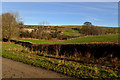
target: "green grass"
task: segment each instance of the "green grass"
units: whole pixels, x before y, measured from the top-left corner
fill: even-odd
[[[80,33],[70,32],[64,32],[65,35],[70,36],[80,36],[81,34]]]
[[[64,41],[64,43],[84,43],[97,42],[118,42],[118,34],[107,34],[109,35],[105,35],[93,36],[83,37],[71,40]]]
[[[104,68],[98,68],[97,66],[93,65],[86,65],[75,62],[70,61],[58,60],[60,59],[47,58],[43,56],[40,56],[36,55],[36,52],[31,51],[26,48],[16,44],[12,43],[2,43],[2,56],[6,58],[8,58],[25,63],[39,67],[46,68],[44,69],[50,70],[71,76],[78,78],[116,78],[120,77],[120,75],[119,70],[115,70],[108,67]]]
[[[80,36],[80,32],[79,34],[78,31],[70,28],[60,28],[59,30],[63,31],[64,34],[68,36]]]
[[[13,39],[16,40],[28,42],[35,43],[43,44],[48,43],[62,43],[58,41],[53,41],[41,40],[29,39]]]
[[[13,40],[18,40],[28,42],[40,44],[49,43],[84,43],[97,42],[118,42],[118,34],[107,34],[109,35],[105,35],[93,36],[88,36],[75,39],[63,41],[52,41],[42,40],[28,39],[15,39]]]
[[[60,30],[64,32],[77,32],[79,31],[69,28],[61,28],[57,29]]]

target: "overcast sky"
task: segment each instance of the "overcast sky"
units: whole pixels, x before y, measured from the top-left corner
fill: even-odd
[[[93,25],[102,26],[117,27],[118,25],[118,3],[116,2],[3,2],[2,5],[2,10],[3,14],[5,12],[11,11],[18,12],[20,16],[24,22],[24,24],[40,24],[38,23],[42,21],[46,21],[48,22],[52,25],[81,25],[85,22],[88,21],[93,23]]]

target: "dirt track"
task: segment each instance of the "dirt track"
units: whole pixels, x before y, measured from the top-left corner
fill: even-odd
[[[2,58],[2,78],[69,78],[66,76],[52,71],[50,71],[40,68],[31,66],[32,65],[29,65],[19,62],[4,58]]]

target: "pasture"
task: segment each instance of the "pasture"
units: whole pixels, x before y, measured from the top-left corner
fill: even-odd
[[[18,39],[12,39],[15,40],[22,41],[34,43],[40,44],[44,44],[47,43],[45,44],[50,43],[85,43],[98,42],[113,42],[118,43],[119,38],[118,40],[119,36],[118,38],[119,34],[106,34],[108,35],[103,35],[91,36],[87,36],[74,39],[68,40],[58,41],[44,40],[30,39],[25,38],[27,39],[20,39],[22,38]]]

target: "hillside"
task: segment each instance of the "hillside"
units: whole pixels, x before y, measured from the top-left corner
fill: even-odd
[[[107,34],[109,35],[105,35],[93,36],[88,36],[75,39],[63,41],[56,41],[44,40],[30,39],[15,39],[13,40],[18,40],[28,42],[36,43],[40,44],[49,43],[84,43],[97,42],[114,42],[118,43],[118,34]]]

